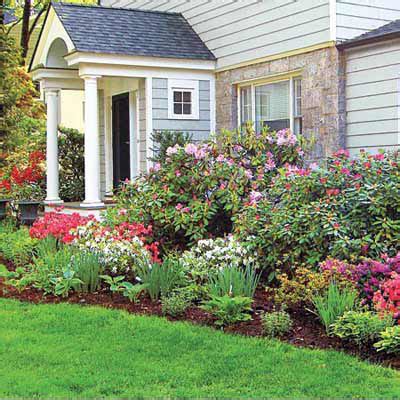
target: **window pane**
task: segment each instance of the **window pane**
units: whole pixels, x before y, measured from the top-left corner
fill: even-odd
[[[302,96],[301,89],[301,81],[300,79],[296,79],[295,81],[294,79],[294,115],[296,116],[300,116],[302,115],[301,102],[301,94]]]
[[[183,104],[183,114],[186,115],[190,115],[191,113],[191,104]]]
[[[182,92],[178,91],[174,91],[174,102],[182,102]]]
[[[247,122],[252,120],[251,92],[251,88],[249,85],[248,87],[244,87],[240,89],[241,112],[240,116],[240,120],[242,125],[246,123]]]
[[[183,102],[190,103],[191,101],[191,92],[183,92]]]
[[[174,114],[181,115],[182,113],[182,104],[180,103],[174,103]]]
[[[282,129],[290,126],[289,105],[289,81],[274,83],[255,87],[256,113],[256,130],[260,131],[263,127],[267,125],[274,129]]]

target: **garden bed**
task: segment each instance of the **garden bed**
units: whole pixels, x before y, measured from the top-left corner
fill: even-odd
[[[5,284],[4,280],[0,277],[0,297],[38,304],[43,303],[67,303],[85,305],[94,305],[110,309],[121,309],[133,314],[163,316],[160,302],[152,302],[147,296],[142,295],[137,303],[133,303],[119,293],[111,294],[106,288],[95,293],[71,293],[68,298],[64,298],[51,295],[44,296],[42,292],[34,288],[28,288],[20,292],[14,287]],[[377,353],[370,349],[360,349],[356,346],[347,344],[336,337],[327,336],[317,317],[310,312],[300,309],[289,310],[293,321],[293,326],[289,334],[281,339],[297,347],[302,347],[314,349],[329,349],[342,351],[365,360],[391,367],[400,370],[400,359]],[[274,304],[265,289],[258,289],[254,296],[252,321],[242,322],[225,328],[225,332],[233,334],[256,337],[262,337],[261,312],[274,310]],[[187,321],[196,325],[213,326],[215,320],[210,314],[198,307],[193,306],[186,310],[185,314],[180,317],[166,317],[171,321]]]

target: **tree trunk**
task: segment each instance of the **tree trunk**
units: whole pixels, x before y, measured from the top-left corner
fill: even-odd
[[[31,0],[25,0],[23,11],[22,23],[21,42],[20,42],[22,50],[22,62],[25,63],[25,62],[29,48],[29,44],[30,34],[29,25],[31,13]]]

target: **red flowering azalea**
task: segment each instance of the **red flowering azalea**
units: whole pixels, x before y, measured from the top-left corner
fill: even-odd
[[[389,313],[393,315],[397,319],[400,321],[400,273],[393,272],[390,278],[383,282],[380,288],[374,295],[373,300],[376,310],[383,313]]]

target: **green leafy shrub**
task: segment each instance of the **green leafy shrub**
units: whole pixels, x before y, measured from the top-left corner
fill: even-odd
[[[314,296],[312,300],[316,311],[316,313],[325,327],[327,333],[331,333],[331,328],[333,323],[347,311],[352,311],[356,306],[357,292],[351,289],[345,288],[341,290],[335,283],[331,283],[328,288],[325,294],[323,295]]]
[[[151,225],[164,249],[185,248],[198,240],[212,236],[224,236],[232,231],[232,218],[246,202],[250,202],[269,186],[278,168],[286,163],[301,163],[302,152],[295,136],[288,131],[270,132],[265,130],[257,135],[250,127],[246,132],[233,132],[225,131],[218,135],[217,140],[210,140],[201,144],[190,143],[183,146],[176,145],[167,149],[165,162],[155,164],[149,174],[138,178],[125,185],[118,196],[118,208],[125,211],[120,215],[117,210],[109,209],[105,217],[114,221],[133,221]]]
[[[154,263],[150,263],[148,259],[144,258],[139,264],[137,270],[137,275],[136,280],[143,285],[144,290],[148,293],[152,301],[159,300],[161,296],[168,296],[173,290],[181,285],[183,281],[182,266],[178,259],[171,258],[167,258],[160,264]]]
[[[235,215],[235,229],[240,239],[253,235],[256,248],[265,261],[267,267],[272,271],[278,270],[293,271],[293,266],[315,267],[329,256],[355,264],[364,256],[378,260],[382,253],[393,257],[400,249],[400,207],[400,176],[399,172],[400,152],[371,155],[363,152],[358,159],[350,159],[347,151],[340,151],[328,161],[327,168],[319,168],[314,165],[307,169],[301,169],[288,166],[281,170],[281,174],[274,179],[269,190],[264,192],[259,200],[244,205],[241,213]]]
[[[203,309],[214,315],[217,319],[215,324],[221,326],[231,325],[237,322],[246,321],[251,320],[251,315],[248,313],[252,311],[251,306],[252,302],[252,298],[237,296],[239,297],[232,297],[228,295],[222,296],[212,296],[210,300],[206,301],[202,306]]]
[[[380,333],[388,327],[392,326],[394,322],[392,317],[388,315],[383,317],[370,312],[364,312],[350,311],[345,313],[332,324],[332,333],[342,339],[353,341],[359,346],[371,344],[371,343],[379,338]]]
[[[6,231],[0,232],[0,256],[6,260],[13,263],[17,267],[22,266],[26,266],[31,260],[39,240],[30,237],[28,229],[22,228],[15,230],[11,230],[11,228],[3,228]]]
[[[84,135],[77,130],[63,127],[59,127],[59,153],[60,175],[60,197],[66,201],[81,201],[84,197]]]
[[[391,354],[400,354],[400,327],[399,325],[392,327],[386,328],[380,335],[381,340],[374,344],[374,346],[378,351],[382,351]]]
[[[165,163],[167,156],[167,149],[176,145],[184,146],[192,141],[192,135],[188,133],[178,132],[180,131],[157,130],[152,133],[151,137],[155,147],[151,149],[154,155],[150,160],[154,162]]]
[[[260,277],[253,268],[248,266],[244,270],[234,266],[229,268],[224,268],[211,276],[209,286],[208,284],[209,291],[212,297],[221,297],[225,295],[236,297],[240,296],[245,297],[253,298],[259,281]]]
[[[173,291],[170,295],[162,297],[161,301],[162,307],[162,311],[164,315],[168,315],[174,317],[180,316],[184,314],[186,310],[190,307],[191,303],[190,296],[183,291]]]
[[[289,314],[285,310],[276,311],[272,312],[264,313],[261,318],[262,321],[263,335],[269,338],[281,337],[289,332],[292,326],[292,320]]]

